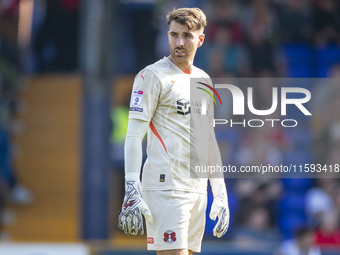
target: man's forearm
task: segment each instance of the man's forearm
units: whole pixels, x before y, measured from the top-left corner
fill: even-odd
[[[216,138],[214,128],[213,130],[213,126],[210,131],[209,144],[209,165],[218,165],[222,166],[222,160],[221,155]],[[210,173],[209,179],[212,190],[214,197],[221,195],[226,195],[227,192],[225,183],[224,178],[224,174],[225,173],[221,172]]]
[[[125,179],[140,179],[140,174],[142,162],[142,141],[146,133],[149,124],[145,121],[136,119],[130,119],[129,121],[127,133],[125,143],[124,149],[125,165]]]

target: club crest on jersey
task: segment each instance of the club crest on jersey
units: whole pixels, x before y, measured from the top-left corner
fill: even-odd
[[[133,90],[131,101],[131,106],[137,106],[141,105],[143,98],[144,93],[143,90]]]
[[[190,103],[189,101],[184,99],[181,99],[177,101],[177,113],[182,115],[186,115],[190,114],[191,110],[190,107]]]
[[[164,242],[165,242],[170,244],[175,242],[177,240],[176,235],[177,234],[173,231],[169,230],[165,232],[164,235],[164,240],[163,238]]]

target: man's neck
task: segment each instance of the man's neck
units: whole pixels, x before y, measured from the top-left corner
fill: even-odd
[[[172,62],[178,67],[182,70],[186,72],[186,71],[190,72],[192,68],[193,63],[192,62],[192,61],[187,62],[183,63],[178,63],[173,59],[171,55],[168,57],[171,62]]]

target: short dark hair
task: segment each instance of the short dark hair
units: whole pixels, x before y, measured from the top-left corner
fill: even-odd
[[[175,9],[169,13],[166,17],[168,25],[169,27],[172,21],[174,21],[182,25],[186,25],[187,26],[189,30],[197,31],[205,28],[207,24],[206,17],[206,16],[201,9],[197,8],[178,8],[180,9]]]

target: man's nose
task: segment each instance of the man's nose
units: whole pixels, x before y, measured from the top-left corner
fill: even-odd
[[[182,37],[180,35],[177,39],[176,44],[177,47],[182,46],[184,45],[184,41]]]

